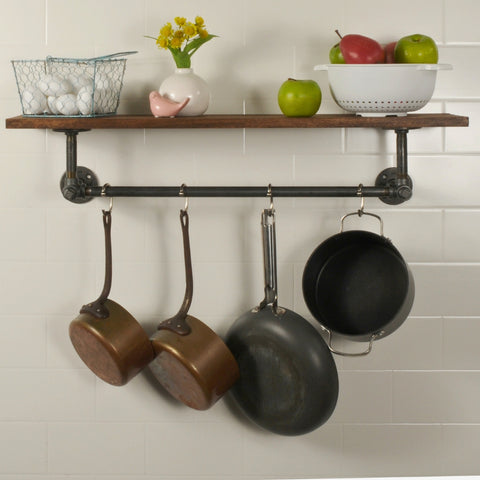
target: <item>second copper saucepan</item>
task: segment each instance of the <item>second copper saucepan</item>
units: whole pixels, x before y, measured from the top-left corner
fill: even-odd
[[[192,302],[193,288],[193,278],[189,234],[189,218],[186,209],[180,211],[180,219],[183,237],[186,283],[184,299],[180,309],[175,316],[160,323],[157,331],[151,338],[152,343],[156,356],[149,367],[161,385],[175,398],[190,407],[199,410],[205,410],[210,407],[226,393],[239,377],[239,369],[236,361],[229,349],[220,337],[205,324],[187,313]]]

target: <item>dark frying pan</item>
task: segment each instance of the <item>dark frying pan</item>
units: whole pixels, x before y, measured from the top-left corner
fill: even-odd
[[[341,221],[341,232],[325,240],[312,253],[305,266],[302,282],[303,293],[306,304],[312,314],[329,334],[329,346],[333,353],[350,356],[365,355],[371,351],[373,341],[385,337],[395,331],[407,318],[412,306],[414,297],[414,281],[409,267],[391,241],[383,236],[383,222],[379,216],[363,211],[363,206],[358,212],[346,214]],[[344,221],[347,216],[356,215],[371,215],[380,221],[380,235],[368,231],[358,230],[344,231]],[[359,353],[349,353],[338,351],[332,347],[332,332],[355,341],[369,341],[368,349]]]
[[[70,323],[69,334],[72,343],[76,351],[85,364],[100,378],[110,384],[118,386],[124,385],[150,363],[155,355],[148,336],[141,326],[130,313],[117,303],[108,298],[111,286],[112,274],[111,217],[111,210],[103,211],[103,219],[105,238],[105,277],[103,290],[97,300],[81,307],[79,316]]]
[[[228,348],[220,337],[206,325],[195,317],[187,314],[191,304],[193,292],[193,278],[188,228],[189,220],[186,210],[181,210],[180,217],[183,237],[186,280],[186,286],[184,300],[180,309],[175,316],[162,322],[151,339],[156,356],[150,367],[157,380],[173,397],[190,407],[199,410],[205,410],[210,407],[226,393],[239,377],[239,371],[237,362]]]
[[[259,306],[247,312],[236,320],[227,334],[226,342],[237,360],[240,368],[240,378],[231,390],[234,399],[246,415],[259,426],[274,433],[293,436],[308,433],[326,422],[334,410],[338,395],[338,378],[336,366],[331,353],[318,331],[301,316],[290,310],[277,306],[277,280],[274,212],[272,207],[262,213],[262,228],[265,282],[265,297]]]

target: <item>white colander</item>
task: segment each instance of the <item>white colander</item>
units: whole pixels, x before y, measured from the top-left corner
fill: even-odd
[[[364,116],[381,116],[392,115],[403,116],[410,112],[418,110],[426,105],[432,97],[438,70],[451,70],[453,66],[446,64],[328,64],[315,66],[313,70],[327,70],[330,89],[335,102],[344,110]]]

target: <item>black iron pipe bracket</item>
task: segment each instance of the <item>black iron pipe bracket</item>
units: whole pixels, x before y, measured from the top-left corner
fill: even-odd
[[[60,188],[64,198],[74,203],[81,204],[91,201],[93,197],[85,195],[87,188],[93,187],[98,185],[98,180],[94,172],[87,167],[77,166],[77,139],[78,133],[89,130],[54,130],[65,133],[66,137],[66,170],[60,180]]]
[[[381,187],[388,187],[393,191],[393,195],[378,198],[385,203],[392,205],[398,205],[410,199],[413,193],[413,182],[411,178],[408,174],[408,160],[407,139],[408,129],[396,129],[396,167],[391,167],[383,170],[376,178],[375,185]]]
[[[278,197],[376,197],[385,203],[392,205],[398,205],[410,199],[412,195],[413,182],[408,174],[407,155],[407,129],[399,129],[395,130],[397,137],[397,148],[396,152],[397,166],[384,169],[377,177],[374,186],[312,186],[308,187],[300,186],[276,186],[272,187],[234,186],[194,186],[190,187],[170,186],[100,186],[97,177],[93,171],[86,167],[77,166],[77,137],[79,133],[87,130],[62,129],[57,131],[65,133],[66,137],[66,171],[60,180],[60,188],[64,197],[71,202],[79,204],[85,203],[98,196],[119,197],[172,197],[186,195],[193,197],[265,197],[270,195]]]

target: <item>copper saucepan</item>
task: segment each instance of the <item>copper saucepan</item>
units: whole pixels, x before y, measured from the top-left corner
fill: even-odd
[[[117,386],[124,385],[150,363],[154,357],[154,352],[148,336],[142,327],[130,313],[117,303],[107,297],[110,292],[112,276],[111,219],[111,208],[107,211],[103,210],[103,220],[105,236],[105,276],[104,287],[98,299],[82,307],[79,316],[70,323],[69,332],[71,341],[76,351],[85,364],[100,378],[110,384]]]
[[[180,211],[180,218],[183,238],[186,281],[186,288],[183,302],[179,311],[175,316],[160,323],[156,332],[151,338],[152,343],[156,356],[150,366],[151,371],[163,387],[175,398],[190,407],[199,410],[205,410],[209,408],[226,393],[239,377],[239,369],[236,361],[229,349],[220,337],[206,325],[195,317],[187,314],[191,304],[193,292],[193,276],[188,228],[190,223],[186,209]]]

